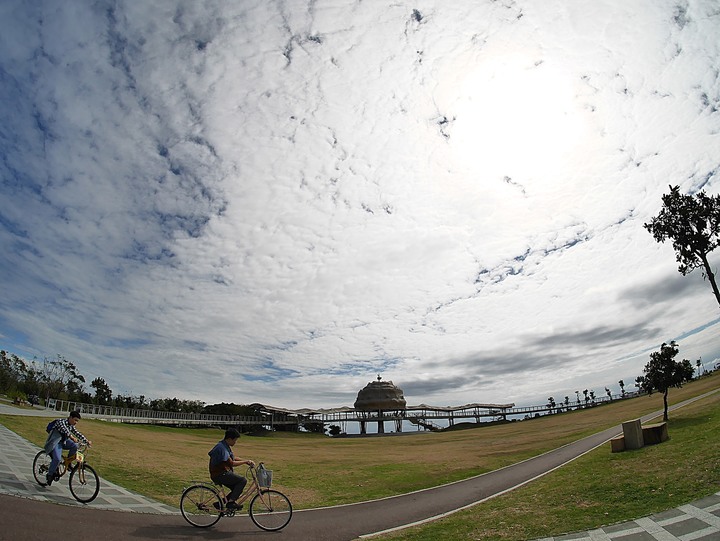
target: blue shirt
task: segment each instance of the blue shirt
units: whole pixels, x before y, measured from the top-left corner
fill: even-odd
[[[227,471],[232,471],[232,462],[234,458],[234,455],[230,447],[225,440],[221,440],[216,444],[208,454],[210,458],[209,463],[209,470],[211,478],[213,478]]]

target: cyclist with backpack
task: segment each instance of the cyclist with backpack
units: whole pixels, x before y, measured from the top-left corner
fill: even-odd
[[[48,436],[44,446],[44,450],[51,458],[50,466],[46,478],[48,487],[52,484],[53,480],[56,480],[55,475],[62,456],[62,452],[64,449],[68,450],[68,457],[73,457],[77,451],[79,441],[89,446],[92,444],[86,437],[74,427],[82,417],[78,411],[71,411],[67,419],[57,419],[48,424],[47,428]]]

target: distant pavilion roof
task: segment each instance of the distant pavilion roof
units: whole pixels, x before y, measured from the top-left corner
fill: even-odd
[[[358,393],[354,406],[356,410],[364,411],[387,410],[402,410],[406,409],[406,402],[403,391],[389,380],[383,381],[380,375],[376,381],[371,381],[362,389]]]

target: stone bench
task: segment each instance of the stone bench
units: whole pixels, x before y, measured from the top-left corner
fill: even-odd
[[[666,422],[642,426],[640,420],[636,419],[622,423],[623,435],[610,439],[612,453],[621,452],[627,449],[639,449],[646,445],[658,444],[669,439],[668,431]]]
[[[667,422],[662,422],[656,424],[646,425],[642,427],[643,438],[645,446],[646,445],[658,444],[668,440],[669,438],[667,426]]]
[[[614,453],[621,452],[625,450],[625,443],[624,436],[618,436],[610,440],[611,446],[611,452]]]

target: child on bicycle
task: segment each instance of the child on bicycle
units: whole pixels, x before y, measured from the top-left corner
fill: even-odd
[[[211,480],[215,483],[223,485],[230,489],[226,506],[230,510],[236,510],[242,507],[236,504],[236,500],[242,493],[247,482],[245,477],[238,475],[233,472],[233,467],[245,464],[254,468],[254,461],[235,458],[231,448],[235,445],[241,433],[235,428],[231,428],[226,430],[223,440],[219,441],[208,454],[210,458],[209,463],[209,471]]]
[[[51,461],[48,472],[46,476],[46,482],[47,486],[51,486],[52,482],[56,479],[55,475],[61,459],[63,449],[68,450],[68,458],[74,457],[77,452],[78,447],[77,443],[81,442],[89,446],[91,445],[91,441],[86,438],[75,426],[81,418],[79,411],[71,411],[67,419],[57,419],[48,425],[48,435],[44,447],[45,452],[51,457]]]

